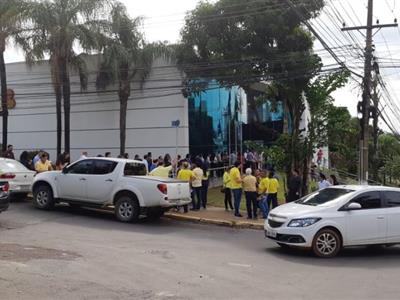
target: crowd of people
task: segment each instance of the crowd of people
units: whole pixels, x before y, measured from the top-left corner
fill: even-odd
[[[174,159],[168,154],[154,158],[150,152],[142,157],[134,154],[134,160],[142,161],[145,165],[149,175],[165,178],[176,178],[190,183],[192,202],[190,210],[197,211],[207,208],[209,182],[211,177],[222,177],[222,192],[224,196],[224,204],[227,211],[231,210],[236,217],[242,217],[240,210],[243,193],[245,199],[248,219],[256,219],[259,215],[263,218],[267,218],[269,210],[278,206],[278,190],[280,186],[278,178],[273,168],[263,163],[263,153],[259,154],[254,151],[246,151],[242,156],[237,153],[225,153],[205,156],[199,155],[192,157],[188,154],[183,158],[179,155]],[[31,159],[27,151],[21,152],[20,161],[25,167],[38,173],[55,170],[62,170],[72,162],[69,153],[64,152],[58,156],[55,165],[50,161],[48,152],[39,149]],[[302,193],[302,180],[298,170],[293,170],[287,184],[288,190],[286,197],[286,202],[292,202],[300,198]],[[328,180],[324,174],[319,173],[318,190],[334,185],[339,185],[336,175],[330,175]],[[3,156],[11,159],[15,159],[12,145],[8,145],[7,150]],[[317,182],[316,169],[312,167],[310,177]],[[111,152],[107,152],[103,155],[99,154],[95,157],[112,157]],[[83,159],[89,157],[88,151],[84,151],[79,159]],[[122,154],[117,158],[129,159],[129,153]],[[184,206],[184,213],[189,212],[189,206]]]

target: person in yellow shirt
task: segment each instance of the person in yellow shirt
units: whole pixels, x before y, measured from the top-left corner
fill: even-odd
[[[246,175],[243,179],[243,189],[245,193],[246,201],[246,206],[248,215],[248,219],[257,218],[257,181],[256,177],[252,175],[252,170],[253,169],[250,168],[246,169]]]
[[[231,210],[233,210],[232,199],[231,187],[230,182],[230,174],[231,166],[228,166],[225,171],[223,175],[223,186],[224,198],[225,210],[228,210],[228,205]]]
[[[192,170],[190,170],[188,162],[183,162],[182,167],[183,168],[179,170],[177,177],[178,180],[186,181],[187,183],[188,181],[191,186],[192,179],[193,181],[195,178],[195,176]],[[184,208],[184,213],[188,213],[188,205],[185,205]],[[193,200],[193,196],[192,194],[192,198]]]
[[[267,193],[268,189],[269,179],[265,171],[262,171],[260,177],[260,181],[258,191],[259,195],[259,199],[258,204],[261,210],[264,219],[267,219],[269,211],[268,200]]]
[[[274,176],[274,172],[270,170],[269,175],[267,194],[268,204],[271,210],[277,207],[278,205],[277,195],[279,186],[279,182],[278,181]]]
[[[44,153],[42,153],[38,162],[36,162],[35,167],[36,172],[39,173],[50,171],[54,170],[53,169],[51,162],[51,161],[48,160],[48,154]]]
[[[163,162],[159,162],[158,166],[149,173],[150,176],[152,176],[164,178],[169,178],[173,167],[171,166],[173,165],[168,165],[168,166],[164,163]]]
[[[194,174],[194,178],[192,181],[193,195],[192,199],[192,203],[193,205],[192,210],[197,211],[201,209],[203,197],[202,194],[202,179],[204,175],[203,171],[200,167],[201,165],[201,161],[197,161],[197,162],[192,163],[193,172]],[[197,197],[197,203],[196,201],[195,197],[196,199]]]
[[[240,213],[240,208],[242,193],[242,181],[240,171],[238,167],[240,166],[240,162],[236,161],[234,165],[230,171],[230,184],[234,199],[234,203],[235,211],[234,215],[237,217],[243,217]]]

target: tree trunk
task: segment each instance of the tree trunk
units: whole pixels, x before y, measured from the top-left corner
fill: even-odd
[[[68,60],[63,58],[62,63],[61,69],[62,77],[63,92],[64,108],[64,142],[65,152],[70,153],[70,92],[71,94],[70,87],[70,80],[69,75]]]
[[[55,59],[51,59],[52,67],[52,76],[53,86],[56,98],[56,127],[57,149],[57,159],[60,154],[61,154],[62,140],[62,109],[61,111],[62,105],[62,89],[61,85],[62,79],[62,75],[59,68],[60,66],[60,61]]]
[[[7,145],[8,141],[7,142],[8,134],[8,118],[7,95],[7,88],[6,69],[4,57],[5,43],[5,41],[0,41],[0,66],[1,88],[1,95],[2,117],[2,154],[3,156],[7,149]]]
[[[127,74],[120,74],[122,75],[124,79],[121,79],[119,87],[120,112],[120,155],[124,155],[126,151],[126,125],[127,107],[128,101],[130,94],[130,82],[128,78]]]

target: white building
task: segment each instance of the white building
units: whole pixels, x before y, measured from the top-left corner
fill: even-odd
[[[180,119],[180,127],[178,131],[178,153],[182,155],[189,153],[188,107],[187,101],[181,94],[182,77],[177,68],[159,60],[155,62],[153,70],[142,89],[137,82],[132,86],[132,95],[128,101],[126,150],[132,157],[135,153],[142,156],[148,152],[153,152],[153,157],[167,153],[174,155],[176,150],[176,129],[172,127],[171,122]],[[29,68],[25,62],[7,64],[8,88],[15,90],[16,107],[9,111],[9,132],[8,143],[13,144],[17,157],[24,150],[32,150],[43,149],[49,152],[52,160],[55,160],[56,150],[56,129],[55,98],[52,87],[49,66],[47,61]],[[88,151],[90,155],[103,154],[109,150],[113,156],[119,155],[119,103],[117,91],[117,87],[108,87],[107,90],[112,92],[97,91],[95,86],[97,65],[95,57],[91,57],[88,62],[90,73],[88,89],[81,93],[79,82],[79,78],[75,73],[71,78],[71,153],[72,159],[77,159],[82,151]]]

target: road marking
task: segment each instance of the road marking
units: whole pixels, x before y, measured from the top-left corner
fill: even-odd
[[[251,268],[252,266],[248,264],[232,263],[228,263],[229,266],[238,267],[247,268]]]

